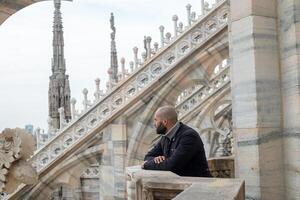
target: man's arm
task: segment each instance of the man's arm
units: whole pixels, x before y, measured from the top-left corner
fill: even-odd
[[[180,142],[177,148],[170,158],[166,158],[163,162],[157,163],[155,163],[153,159],[149,161],[144,164],[144,169],[155,170],[162,170],[171,171],[182,168],[183,167],[188,163],[195,154],[198,148],[194,145],[198,145],[196,141],[198,141],[197,135],[192,132],[188,131],[184,136],[183,135]]]
[[[163,154],[163,152],[161,146],[161,139],[146,155],[145,154],[144,161],[154,160],[153,159],[158,156],[162,156]]]

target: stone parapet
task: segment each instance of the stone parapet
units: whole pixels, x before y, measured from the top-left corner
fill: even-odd
[[[169,171],[160,171],[142,170],[139,166],[135,166],[126,168],[127,178],[127,200],[141,200],[148,199],[146,200],[160,199],[191,200],[201,199],[212,200],[222,199],[227,200],[231,199],[240,200],[245,200],[245,185],[243,180],[239,179],[204,178],[200,177],[181,177]]]

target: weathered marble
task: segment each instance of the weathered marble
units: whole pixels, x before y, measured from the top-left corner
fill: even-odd
[[[299,82],[300,78],[300,1],[288,1],[278,1],[278,19],[280,38],[279,36],[280,50],[280,56],[281,72],[282,82],[281,84],[282,90],[283,115],[284,149],[283,153],[284,155],[286,199],[300,199],[299,183],[300,177],[300,156],[299,152],[300,140],[300,98],[300,86]]]
[[[128,199],[135,199],[139,200],[150,199],[164,199],[187,200],[195,200],[199,199],[214,200],[220,199],[229,200],[237,199],[238,200],[245,200],[245,186],[243,180],[235,179],[202,178],[198,177],[181,177],[177,175],[170,172],[163,171],[159,171],[143,170],[136,166],[134,167],[128,167],[126,171],[127,173],[127,184],[131,184],[131,189],[136,191],[131,191],[131,196],[128,196]]]
[[[247,1],[231,0],[231,20],[230,34],[230,52],[232,63],[231,71],[232,101],[234,134],[236,143],[235,153],[236,159],[236,177],[244,177],[246,184],[246,196],[250,198],[259,199],[276,199],[280,200],[285,198],[283,171],[283,157],[282,130],[281,126],[282,118],[280,81],[279,47],[278,38],[276,2],[275,0],[260,1],[256,0],[252,1]]]

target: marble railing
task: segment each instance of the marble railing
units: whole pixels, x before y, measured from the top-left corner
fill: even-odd
[[[165,75],[180,62],[188,56],[192,52],[198,49],[226,27],[229,8],[226,0],[217,2],[214,8],[168,45],[161,49],[156,55],[151,58],[133,74],[126,79],[120,82],[117,87],[87,110],[77,119],[69,124],[61,130],[33,155],[31,161],[38,171],[45,169],[48,165],[65,153],[85,138],[91,134],[91,130],[97,127],[104,125],[110,119],[118,114],[127,104],[140,95],[154,84],[157,80]]]
[[[244,181],[240,179],[214,178],[188,177],[181,177],[169,171],[157,171],[143,170],[138,166],[126,168],[127,178],[127,199],[130,200],[167,200],[171,199],[180,200],[203,200],[201,199],[210,200],[217,200],[221,199],[228,200],[245,200],[245,185]]]

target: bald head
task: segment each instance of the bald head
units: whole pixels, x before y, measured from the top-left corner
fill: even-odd
[[[167,106],[159,107],[155,113],[155,117],[160,119],[161,120],[168,120],[174,123],[176,123],[178,120],[178,116],[176,111],[174,107],[169,105]]]

